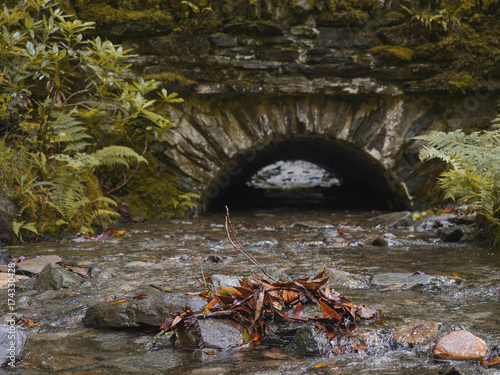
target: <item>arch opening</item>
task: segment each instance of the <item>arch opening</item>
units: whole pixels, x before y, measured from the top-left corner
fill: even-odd
[[[285,138],[256,146],[237,155],[227,163],[203,193],[202,198],[206,212],[218,212],[228,205],[232,210],[281,208],[304,209],[316,209],[403,210],[411,208],[411,201],[403,185],[384,166],[365,151],[348,142],[322,136],[302,136]],[[321,179],[320,172],[334,182],[327,186],[315,183],[306,188],[289,189],[286,185],[272,189],[260,187],[257,178],[278,167],[287,161],[300,161],[315,166],[316,180]]]

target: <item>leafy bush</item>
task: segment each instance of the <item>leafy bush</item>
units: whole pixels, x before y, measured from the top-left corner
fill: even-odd
[[[106,185],[105,171],[120,169],[125,175],[123,186],[127,183],[142,163],[146,163],[144,156],[151,141],[161,138],[172,126],[167,113],[162,110],[162,104],[183,101],[162,89],[155,100],[150,96],[159,90],[155,80],[132,80],[127,78],[131,55],[120,46],[99,38],[86,39],[85,34],[93,29],[93,23],[73,19],[62,12],[53,0],[28,0],[24,5],[9,10],[6,6],[0,13],[0,65],[4,68],[0,73],[0,131],[4,139],[1,145],[5,153],[0,160],[0,173],[8,176],[2,183],[0,194],[15,201],[20,208],[20,214],[13,226],[15,232],[20,235],[27,230],[38,234],[59,232],[64,230],[91,232],[94,225],[101,225],[119,215],[114,210],[116,202],[103,194],[102,187]],[[142,154],[133,150],[141,143]]]
[[[450,199],[454,201],[460,201],[462,208],[469,212],[474,212],[486,218],[490,225],[494,236],[494,247],[500,246],[500,217],[499,213],[500,203],[500,130],[476,132],[465,134],[460,130],[447,133],[435,131],[427,135],[416,137],[429,143],[420,150],[420,160],[425,161],[436,158],[447,163],[448,168],[441,173],[439,183],[445,194],[445,199]]]

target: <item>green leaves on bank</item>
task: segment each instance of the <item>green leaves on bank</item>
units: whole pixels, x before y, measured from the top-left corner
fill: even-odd
[[[495,246],[500,246],[500,217],[499,213],[500,203],[500,130],[474,132],[470,134],[465,134],[460,130],[447,133],[434,131],[427,135],[420,136],[414,138],[426,141],[427,145],[423,146],[420,152],[420,160],[425,161],[432,159],[438,159],[447,163],[447,167],[440,175],[439,184],[445,194],[445,198],[460,202],[461,207],[468,212],[473,212],[485,217],[490,224],[495,238]]]
[[[0,186],[0,196],[11,199],[19,208],[19,213],[12,216],[14,233],[21,238],[23,233],[56,234],[65,231],[92,231],[96,225],[103,225],[117,216],[115,199],[109,194],[125,187],[142,165],[147,163],[146,157],[151,142],[162,139],[173,125],[165,109],[165,104],[183,101],[174,93],[168,93],[154,80],[134,79],[129,69],[132,56],[121,46],[100,38],[89,39],[85,36],[94,29],[94,22],[83,22],[65,14],[53,0],[29,0],[24,4],[13,9],[5,7],[0,12],[0,132],[2,139],[1,148],[9,151],[0,158],[0,173],[10,175]],[[164,196],[173,208],[181,202],[192,203],[192,196],[180,196],[174,182],[168,181],[172,186],[173,197]],[[121,181],[107,177],[120,175]]]

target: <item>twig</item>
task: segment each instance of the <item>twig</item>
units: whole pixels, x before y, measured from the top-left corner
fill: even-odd
[[[150,286],[164,293],[173,293],[173,291],[166,289],[160,286],[154,284],[150,284]]]
[[[269,278],[277,283],[277,280],[267,273],[261,264],[250,254],[248,252],[238,240],[236,236],[232,225],[230,220],[229,211],[228,207],[226,205],[226,217],[225,226],[229,241],[233,246],[235,248],[251,261],[255,265]],[[235,240],[231,238],[230,231]]]

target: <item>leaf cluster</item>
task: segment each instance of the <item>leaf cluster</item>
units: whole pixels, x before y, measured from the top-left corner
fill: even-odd
[[[371,309],[363,305],[355,305],[337,292],[325,285],[328,280],[323,269],[318,275],[312,278],[301,278],[288,282],[278,282],[272,283],[254,278],[247,281],[241,280],[239,286],[223,287],[218,286],[215,290],[208,290],[204,293],[197,293],[209,302],[203,312],[195,315],[189,307],[185,307],[182,312],[173,312],[160,328],[165,333],[173,331],[178,335],[182,345],[183,333],[189,330],[191,336],[197,340],[196,344],[200,348],[204,346],[203,338],[197,320],[220,318],[229,320],[243,332],[245,340],[257,345],[262,341],[266,332],[265,326],[267,321],[274,319],[303,324],[305,322],[313,325],[317,330],[326,334],[330,341],[350,334],[358,322],[379,317],[380,311]],[[316,303],[321,309],[321,316],[307,316],[303,306],[308,303]],[[344,352],[358,350],[357,344],[344,348]],[[329,349],[336,352],[332,345]]]

